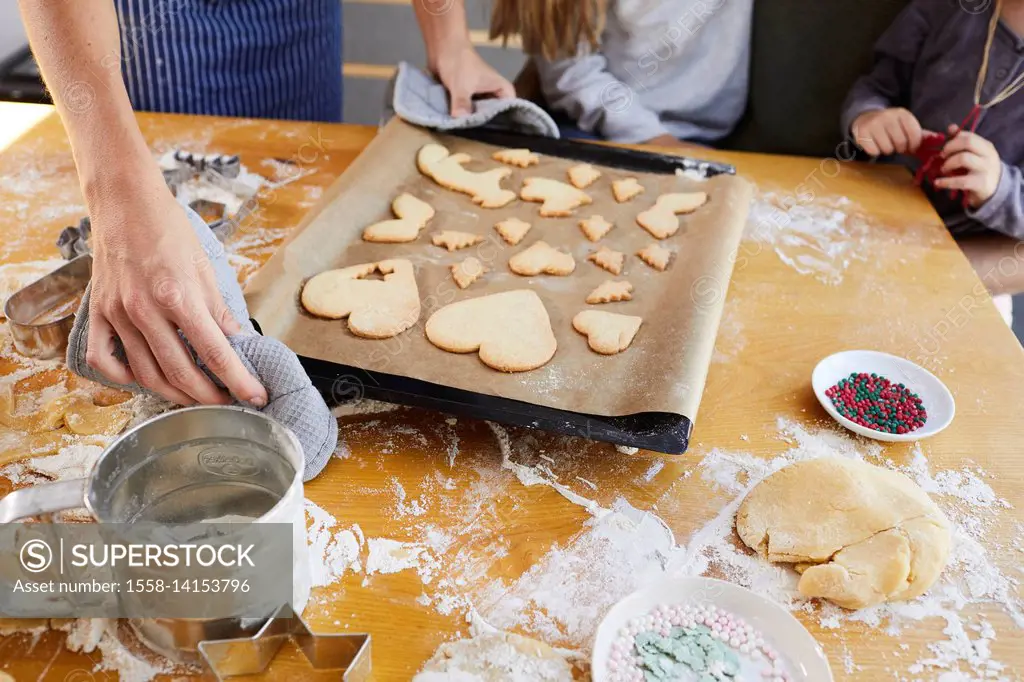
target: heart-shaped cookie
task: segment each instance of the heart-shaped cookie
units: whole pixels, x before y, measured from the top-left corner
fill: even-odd
[[[393,259],[322,272],[306,282],[301,293],[301,302],[304,308],[313,315],[330,319],[348,318],[348,326],[352,333],[365,338],[380,339],[392,337],[414,325],[420,317],[420,300],[412,264],[405,259]],[[384,276],[382,280],[366,278],[377,272]]]
[[[417,155],[417,166],[421,173],[432,179],[443,187],[471,196],[474,203],[484,208],[499,208],[508,204],[516,198],[515,192],[501,188],[501,181],[512,172],[510,168],[496,168],[482,172],[470,172],[462,166],[472,158],[464,153],[450,154],[449,150],[441,145],[430,143],[421,148]]]
[[[642,322],[640,317],[587,309],[577,314],[573,319],[573,326],[576,331],[587,336],[589,347],[595,352],[606,355],[614,355],[628,348],[640,327]]]
[[[478,351],[481,362],[494,369],[506,372],[528,371],[543,366],[554,356],[557,346],[546,308],[537,294],[531,290],[513,290],[452,303],[439,309],[428,318],[425,327],[426,336],[433,345],[450,352],[467,353]]]

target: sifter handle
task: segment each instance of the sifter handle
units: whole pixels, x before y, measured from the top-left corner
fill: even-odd
[[[17,490],[0,499],[0,523],[9,523],[41,514],[83,507],[86,484],[88,479],[80,478],[34,486]]]

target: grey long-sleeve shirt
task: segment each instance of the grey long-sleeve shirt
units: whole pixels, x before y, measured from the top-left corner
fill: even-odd
[[[972,13],[963,9],[967,4],[952,0],[915,0],[899,16],[877,43],[875,65],[871,72],[856,82],[845,103],[842,120],[843,131],[849,135],[855,119],[862,113],[892,107],[904,107],[911,111],[926,130],[944,133],[949,124],[960,124],[972,109],[975,86],[980,69],[990,20],[996,3],[989,2],[984,12]],[[978,209],[963,210],[961,203],[950,199],[946,193],[926,188],[931,200],[951,231],[958,236],[989,230],[994,230],[1017,239],[1024,238],[1024,90],[983,113],[976,132],[994,144],[1003,162],[1001,178],[995,195]],[[982,94],[982,102],[987,101],[1013,81],[1024,69],[1024,39],[1001,21],[993,44],[988,75]]]
[[[535,56],[543,93],[550,107],[571,117],[581,129],[616,142],[637,143],[665,134],[688,140],[711,142],[728,135],[743,114],[747,99],[753,0],[615,0],[610,3],[599,51],[584,50],[574,58],[549,61]]]

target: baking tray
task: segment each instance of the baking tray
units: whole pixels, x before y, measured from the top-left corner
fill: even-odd
[[[683,454],[687,449],[693,425],[690,416],[671,412],[651,411],[615,416],[604,416],[548,406],[488,393],[482,393],[423,380],[305,356],[299,352],[303,365],[329,404],[333,405],[360,398],[366,398],[438,410],[457,415],[537,428],[562,434],[580,436],[621,445],[672,454]],[[537,137],[486,129],[457,132],[458,137],[501,147],[526,147],[545,156],[574,161],[583,161],[617,170],[664,175],[674,174],[679,170],[710,177],[736,173],[732,166],[693,159],[599,145]]]

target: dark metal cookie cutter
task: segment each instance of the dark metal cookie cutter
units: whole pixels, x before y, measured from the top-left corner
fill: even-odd
[[[322,671],[339,671],[342,682],[366,682],[371,676],[371,639],[369,634],[317,634],[312,632],[302,618],[285,605],[252,636],[220,640],[208,640],[200,642],[198,647],[203,659],[219,682],[237,676],[259,674],[266,669],[286,641],[293,641],[315,670]]]

